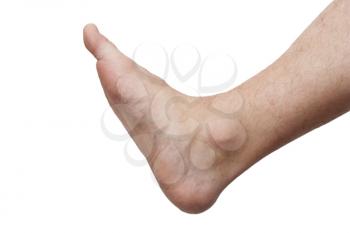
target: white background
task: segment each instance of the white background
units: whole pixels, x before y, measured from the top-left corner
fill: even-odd
[[[127,54],[131,55],[136,46],[146,41],[163,45],[168,52],[181,43],[189,43],[197,47],[202,55],[223,51],[233,56],[237,62],[238,74],[236,85],[246,80],[275,60],[331,1],[327,0],[303,0],[177,1],[151,0],[147,1],[93,0],[70,1],[34,0],[2,1],[0,8],[0,232],[51,232],[241,232],[350,232],[350,164],[349,149],[350,127],[348,114],[278,150],[250,169],[229,186],[210,210],[200,215],[190,215],[179,211],[166,198],[155,183],[147,166],[137,167],[128,162],[124,154],[125,142],[111,140],[102,132],[100,124],[101,117],[107,106],[95,69],[95,61],[85,49],[82,40],[82,30],[85,23],[93,22]],[[143,65],[152,71],[159,72],[156,58],[148,59],[145,52]],[[117,120],[108,116],[110,130],[121,130]],[[134,158],[140,158],[130,143]],[[179,89],[188,87],[177,85]]]

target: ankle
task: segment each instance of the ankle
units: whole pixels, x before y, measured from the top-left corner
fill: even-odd
[[[247,132],[240,120],[240,117],[244,102],[243,97],[237,89],[230,90],[231,91],[216,95],[217,96],[210,97],[210,102],[209,109],[212,113],[207,121],[208,132],[210,137],[216,145],[222,150],[226,152],[235,152],[241,149],[247,140]]]

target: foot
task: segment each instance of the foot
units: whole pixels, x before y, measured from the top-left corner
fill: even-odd
[[[170,87],[162,80],[138,65],[119,51],[111,42],[102,35],[94,25],[87,25],[84,30],[84,41],[87,48],[97,59],[97,70],[106,96],[113,110],[120,119],[139,148],[146,158],[161,188],[170,201],[182,210],[191,213],[199,213],[209,208],[216,200],[225,187],[237,176],[248,167],[248,163],[242,162],[238,155],[247,142],[247,133],[240,121],[238,114],[243,105],[243,98],[238,90],[234,90],[229,93],[208,97],[192,97],[182,94]]]

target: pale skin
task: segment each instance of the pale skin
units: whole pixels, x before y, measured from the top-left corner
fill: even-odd
[[[207,97],[191,97],[180,93],[124,55],[91,24],[87,25],[84,30],[84,41],[87,48],[97,59],[97,70],[108,101],[147,160],[161,188],[170,201],[182,210],[191,213],[200,213],[213,205],[222,191],[237,177],[262,158],[285,144],[349,111],[350,107],[350,0],[336,0],[322,13],[278,60],[264,70],[241,85],[225,93]]]

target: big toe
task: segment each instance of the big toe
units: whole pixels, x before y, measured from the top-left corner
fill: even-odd
[[[102,83],[103,87],[107,92],[114,91],[113,88],[117,81],[120,81],[120,77],[126,74],[134,73],[137,71],[135,62],[133,61],[121,52],[118,49],[114,44],[103,35],[99,31],[97,27],[93,24],[87,24],[84,29],[84,42],[87,49],[94,55],[97,60],[97,67],[98,73]]]
[[[94,55],[97,60],[102,60],[123,59],[128,59],[125,55],[120,52],[116,46],[103,35],[99,32],[98,28],[93,24],[89,24],[85,26],[84,31],[84,42],[87,49]]]

